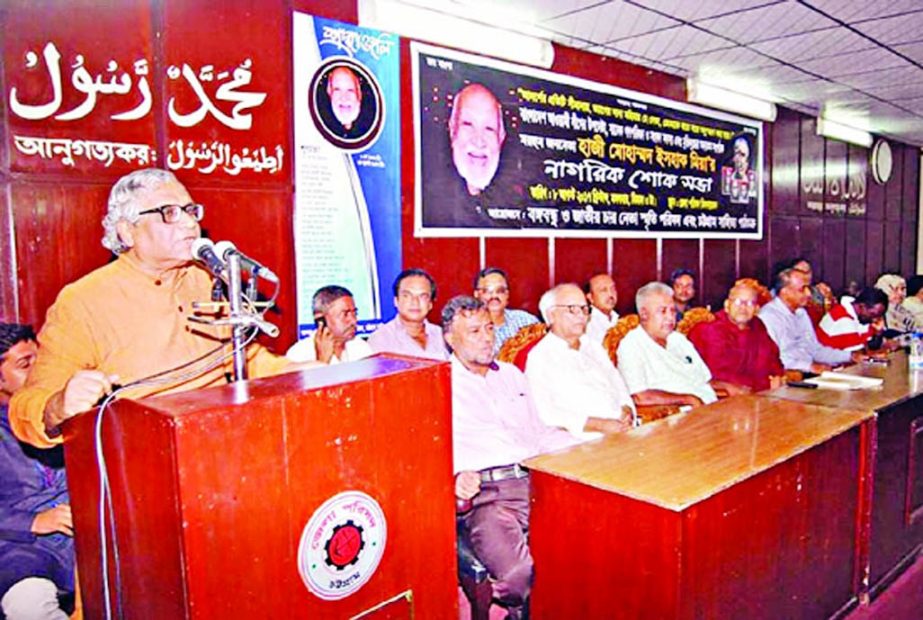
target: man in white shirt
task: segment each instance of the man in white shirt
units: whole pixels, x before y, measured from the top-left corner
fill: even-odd
[[[710,371],[690,341],[683,335],[675,331],[676,319],[673,290],[670,286],[657,282],[651,282],[640,288],[635,297],[641,324],[622,339],[617,352],[618,366],[637,405],[664,405],[697,406],[718,400],[711,383],[721,383],[720,387],[734,391],[730,384],[713,382]]]
[[[609,274],[601,273],[592,276],[584,286],[584,291],[591,308],[590,315],[586,329],[587,338],[602,345],[608,330],[615,326],[619,319],[619,315],[615,310],[618,299],[617,289],[614,280]]]
[[[529,511],[529,475],[519,462],[537,454],[567,447],[576,443],[567,433],[543,424],[539,418],[525,377],[515,366],[493,360],[494,325],[484,303],[469,296],[457,296],[448,302],[442,312],[444,337],[451,350],[453,425],[453,451],[456,496],[463,525],[461,534],[492,576],[493,598],[509,608],[509,618],[520,618],[531,587],[533,564],[527,538]]]
[[[823,345],[819,342],[812,322],[805,308],[811,297],[809,274],[799,269],[790,268],[782,271],[777,275],[775,284],[776,296],[773,300],[761,308],[759,315],[771,337],[778,346],[783,366],[788,369],[818,373],[828,370],[833,366],[861,360],[864,356],[860,352],[852,353]]]
[[[634,404],[625,382],[602,348],[585,335],[589,310],[583,291],[576,284],[561,284],[544,293],[539,303],[540,310],[550,330],[530,352],[527,359],[526,372],[543,423],[565,429],[578,439],[585,440],[596,438],[602,433],[614,433],[628,429],[636,417]]]
[[[291,346],[286,354],[287,359],[296,362],[318,361],[325,364],[333,364],[357,360],[370,356],[372,352],[371,348],[365,340],[357,337],[357,311],[351,291],[341,286],[329,285],[317,290],[312,299],[312,307],[317,327],[315,332]]]

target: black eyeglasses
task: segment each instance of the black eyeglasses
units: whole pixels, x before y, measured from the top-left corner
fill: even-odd
[[[146,210],[139,212],[139,215],[159,213],[164,224],[174,224],[180,221],[182,213],[185,213],[198,223],[204,217],[204,206],[196,203],[191,203],[186,205],[169,204]]]
[[[589,305],[567,304],[558,304],[551,307],[566,308],[569,313],[575,315],[582,314],[586,316],[590,315],[591,309]]]

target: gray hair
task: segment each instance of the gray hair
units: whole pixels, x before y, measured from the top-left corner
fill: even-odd
[[[147,168],[134,171],[120,178],[112,188],[109,195],[107,212],[102,222],[104,233],[101,244],[115,254],[120,254],[129,249],[119,237],[116,226],[119,221],[134,223],[138,221],[140,208],[138,197],[139,193],[151,191],[167,183],[180,183],[171,171],[153,168]]]
[[[644,307],[648,299],[656,295],[665,295],[673,298],[673,289],[669,286],[661,282],[653,281],[643,286],[636,291],[635,302],[638,313],[642,307]]]
[[[889,296],[900,286],[906,286],[906,282],[904,278],[898,274],[886,273],[879,277],[875,284],[875,288],[883,291]]]
[[[352,293],[347,288],[337,285],[330,285],[319,288],[314,294],[312,298],[312,309],[315,316],[324,315],[332,303],[341,298],[346,297],[353,297]]]
[[[557,302],[558,293],[563,289],[567,287],[574,287],[582,292],[580,286],[575,283],[568,282],[559,284],[553,287],[542,295],[539,301],[539,311],[545,323],[550,326],[551,322],[550,312],[552,308]]]
[[[483,310],[487,307],[483,302],[471,296],[465,295],[457,295],[449,300],[443,308],[441,313],[443,334],[448,333],[456,317],[461,313],[468,313]]]

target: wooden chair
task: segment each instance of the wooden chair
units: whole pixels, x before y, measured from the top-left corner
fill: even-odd
[[[630,331],[640,324],[640,320],[638,314],[630,314],[622,317],[617,321],[616,325],[608,330],[604,339],[603,344],[608,354],[614,365],[618,366],[617,354],[617,350],[622,338]]]
[[[617,351],[622,338],[630,331],[640,324],[640,320],[637,314],[631,314],[620,318],[618,322],[606,334],[603,344],[613,364],[617,366]],[[636,407],[638,416],[644,424],[679,413],[680,407],[673,405],[643,405]]]
[[[698,324],[704,322],[711,322],[715,320],[715,315],[706,307],[695,307],[685,312],[682,320],[676,325],[676,331],[684,335],[688,335],[692,328]]]
[[[497,356],[498,361],[515,364],[520,370],[525,371],[526,360],[529,352],[547,333],[547,325],[541,322],[523,327],[513,336],[504,342]]]

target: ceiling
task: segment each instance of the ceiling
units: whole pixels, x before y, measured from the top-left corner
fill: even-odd
[[[563,45],[613,57],[682,77],[699,76],[705,81],[759,97],[816,116],[824,109],[832,119],[915,145],[923,145],[923,0],[505,0],[502,7],[507,15],[518,10],[529,18],[531,31]]]

